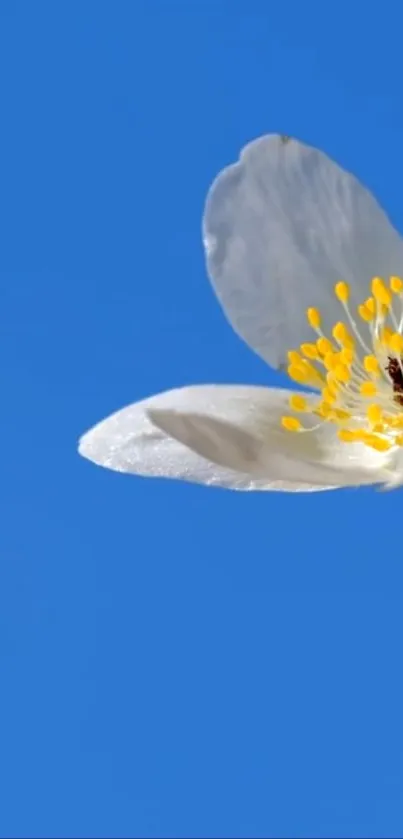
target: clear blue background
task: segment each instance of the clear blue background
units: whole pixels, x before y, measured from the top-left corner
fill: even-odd
[[[321,147],[370,185],[403,231],[403,112],[402,13],[398,3],[316,2],[293,0],[134,0],[59,2],[4,0],[0,6],[0,214],[2,422],[0,564],[0,835],[5,836],[200,837],[401,836],[403,831],[402,492],[381,494],[369,489],[307,496],[237,494],[163,481],[147,481],[98,469],[76,455],[76,439],[84,430],[117,408],[165,388],[201,382],[281,383],[231,331],[207,283],[199,226],[207,187],[220,168],[235,159],[244,143],[264,132],[281,130]]]

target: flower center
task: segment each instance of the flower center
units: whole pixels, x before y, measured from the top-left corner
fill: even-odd
[[[331,338],[322,333],[320,312],[314,308],[307,309],[307,320],[316,334],[316,340],[288,353],[289,364],[288,372],[292,380],[320,392],[313,395],[293,394],[290,399],[291,416],[283,416],[281,421],[283,428],[293,432],[308,432],[318,428],[324,421],[336,424],[339,438],[344,442],[360,442],[378,451],[387,451],[394,446],[403,446],[403,281],[398,277],[390,277],[389,288],[381,278],[374,277],[371,286],[372,295],[358,306],[358,323],[349,307],[350,289],[346,282],[337,282],[334,291],[344,311],[345,318],[333,326]],[[305,427],[296,414],[307,413],[311,415],[310,427]],[[312,414],[316,420],[312,426]]]

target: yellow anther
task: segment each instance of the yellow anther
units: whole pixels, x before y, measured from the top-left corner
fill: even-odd
[[[353,340],[349,334],[348,330],[344,323],[338,322],[333,328],[332,332],[333,336],[338,343],[343,346],[346,346],[350,348],[354,345]]]
[[[367,410],[367,416],[368,420],[372,425],[376,425],[382,423],[382,410],[378,404],[371,404]]]
[[[326,375],[326,382],[329,389],[330,389],[336,396],[340,387],[339,383],[335,380],[333,373],[330,370]]]
[[[347,328],[344,323],[340,322],[335,324],[332,330],[333,336],[338,343],[342,345],[348,336],[348,332]]]
[[[376,434],[366,433],[364,440],[365,444],[374,449],[380,452],[384,452],[389,450],[393,444],[383,437],[377,436]]]
[[[330,340],[324,337],[320,337],[316,343],[319,353],[323,356],[334,351],[334,348]]]
[[[386,344],[388,347],[389,341],[393,333],[391,329],[389,327],[385,326],[380,330],[379,336],[381,343]]]
[[[310,362],[303,358],[301,367],[306,373],[311,382],[315,382],[317,387],[317,383],[324,383],[325,380],[323,374],[317,370],[315,366]]]
[[[306,312],[308,322],[310,326],[314,329],[320,328],[321,320],[321,316],[319,310],[315,308],[308,308]]]
[[[377,302],[387,307],[389,307],[391,303],[391,293],[387,287],[384,282],[380,277],[374,277],[371,285],[372,293]]]
[[[399,355],[403,353],[403,336],[398,333],[394,333],[390,336],[388,344],[391,350]]]
[[[397,417],[386,417],[385,420],[390,426],[394,428],[399,430],[403,429],[403,415],[401,414]]]
[[[288,368],[288,373],[291,379],[301,384],[307,384],[308,380],[308,376],[306,371],[302,367],[292,364]]]
[[[341,364],[337,364],[333,371],[336,379],[337,380],[343,383],[347,383],[350,379],[351,375],[350,371],[345,365]]]
[[[332,392],[332,390],[328,387],[324,387],[322,391],[322,396],[325,401],[330,404],[334,402],[337,397],[336,393]]]
[[[306,358],[313,360],[317,360],[319,357],[319,352],[317,348],[316,344],[310,343],[305,343],[300,346],[301,351]]]
[[[364,321],[369,322],[373,320],[375,316],[377,307],[374,297],[369,297],[358,307],[358,311],[361,317]]]
[[[302,396],[295,394],[290,397],[289,402],[291,408],[296,411],[301,411],[301,412],[305,411],[307,407],[307,403],[306,399]]]
[[[380,375],[380,370],[379,363],[376,357],[372,355],[366,355],[363,360],[363,364],[365,371],[374,375]]]
[[[341,421],[351,419],[351,415],[349,412],[342,410],[343,409],[334,408],[334,413],[336,418]]]
[[[395,439],[394,441],[397,446],[403,446],[403,435],[398,435]]]
[[[302,361],[303,360],[301,356],[298,352],[294,350],[290,350],[287,354],[288,360],[291,366],[292,365],[300,365]]]
[[[358,306],[358,312],[362,320],[366,321],[364,322],[369,322],[373,320],[375,315],[374,314],[365,304],[362,304]]]
[[[369,382],[363,382],[360,387],[360,394],[366,397],[376,396],[377,390],[376,386],[373,382],[367,381]]]
[[[332,413],[332,406],[325,401],[321,401],[323,402],[320,402],[317,409],[317,413],[324,418],[329,418],[329,417]]]
[[[353,363],[354,357],[354,350],[348,347],[344,347],[341,352],[340,355],[341,362],[347,365],[351,365]]]
[[[376,311],[376,304],[375,299],[371,296],[364,301],[364,303],[365,307],[373,314],[375,315]]]
[[[403,290],[403,282],[401,278],[396,276],[391,276],[390,279],[390,287],[393,293],[400,294]]]
[[[360,430],[341,429],[337,432],[339,439],[343,442],[356,442],[359,438],[362,433]]]
[[[328,371],[333,371],[339,362],[338,354],[337,354],[333,352],[328,352],[324,357],[323,361],[324,365]]]
[[[302,428],[301,422],[296,418],[288,416],[282,416],[281,421],[282,427],[289,431],[296,432],[300,431]]]
[[[317,387],[324,382],[324,378],[314,367],[314,366],[304,359],[301,359],[300,364],[291,364],[288,368],[288,374],[293,380],[301,384],[310,384],[313,386]]]
[[[341,281],[336,284],[334,288],[335,294],[339,301],[343,303],[347,303],[350,293],[349,285],[345,282]]]

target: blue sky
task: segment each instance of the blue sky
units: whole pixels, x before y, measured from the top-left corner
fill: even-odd
[[[163,481],[147,481],[101,470],[76,455],[76,438],[92,424],[123,405],[170,387],[199,382],[284,383],[232,333],[207,283],[199,226],[208,184],[250,138],[278,130],[321,147],[368,184],[403,231],[402,13],[397,3],[368,4],[256,0],[144,0],[56,2],[4,0],[0,7],[1,138],[2,158],[0,189],[3,431],[0,548],[0,836],[240,837],[401,836],[403,828],[402,617],[403,559],[400,541],[402,494],[364,490],[304,496],[238,494]]]

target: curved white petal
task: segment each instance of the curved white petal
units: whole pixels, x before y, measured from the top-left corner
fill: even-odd
[[[272,481],[256,478],[218,465],[200,456],[153,425],[147,413],[149,409],[172,405],[172,395],[177,395],[182,396],[186,390],[181,390],[159,395],[128,406],[108,417],[99,423],[82,436],[79,442],[79,453],[96,464],[112,470],[145,476],[178,479],[210,486],[249,491],[268,490],[293,492],[298,491],[321,490],[321,486],[301,485],[282,480]]]
[[[78,449],[83,456],[107,468],[144,475],[175,478],[237,489],[267,489],[301,491],[383,481],[383,469],[388,464],[385,457],[361,445],[354,446],[340,443],[330,425],[324,425],[320,433],[294,434],[284,431],[280,424],[281,415],[288,410],[289,391],[254,387],[205,385],[169,391],[125,408],[100,423],[82,437]]]
[[[239,162],[223,170],[212,185],[207,199],[203,227],[208,270],[214,288],[231,323],[244,340],[274,367],[285,367],[287,350],[312,339],[312,333],[306,322],[305,309],[311,306],[320,308],[327,331],[342,317],[342,311],[333,294],[333,285],[342,278],[351,284],[355,304],[368,297],[371,278],[376,275],[385,276],[403,274],[403,242],[373,197],[356,179],[319,151],[294,140],[275,135],[267,135],[247,145],[241,155]]]

